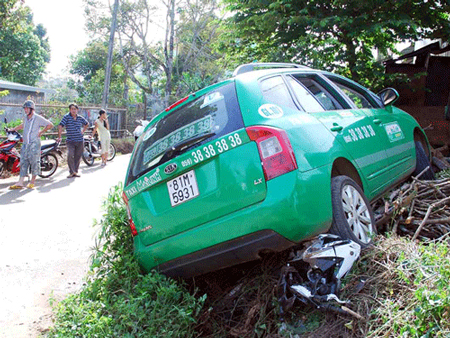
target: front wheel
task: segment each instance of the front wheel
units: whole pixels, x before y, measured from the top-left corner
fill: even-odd
[[[95,163],[94,162],[95,159],[92,153],[89,149],[88,146],[85,146],[82,154],[82,158],[86,165],[91,166]]]
[[[116,155],[116,146],[115,148],[114,144],[110,143],[109,150],[108,149],[108,154],[107,161],[110,161],[114,159]]]
[[[375,221],[371,207],[360,186],[350,178],[346,176],[337,176],[332,178],[331,184],[331,188],[333,215],[333,221],[330,229],[330,233],[337,235],[344,239],[349,239],[354,241],[363,247],[367,247],[372,244],[373,238],[376,233]]]
[[[424,148],[421,142],[419,141],[415,141],[416,159],[416,167],[414,173],[413,171],[413,176],[415,177],[428,167],[429,169],[424,172],[419,178],[419,179],[428,180],[434,180],[435,176],[431,166],[430,161],[428,157],[425,152]]]
[[[55,172],[58,166],[58,161],[57,157],[53,154],[49,153],[41,157],[40,162],[41,169],[41,173],[38,175],[43,178],[47,178],[53,175]]]

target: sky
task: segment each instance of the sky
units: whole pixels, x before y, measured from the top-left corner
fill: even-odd
[[[25,5],[31,8],[33,15],[33,20],[35,25],[41,23],[47,30],[47,35],[51,48],[51,60],[47,67],[47,76],[54,77],[67,74],[65,70],[68,66],[69,56],[75,54],[84,48],[89,40],[87,35],[84,30],[84,25],[85,21],[83,11],[83,5],[82,0],[25,0]]]

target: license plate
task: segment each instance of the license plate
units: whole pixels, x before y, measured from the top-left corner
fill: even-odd
[[[183,174],[167,182],[168,191],[172,207],[176,206],[182,203],[192,199],[199,195],[198,187],[194,170],[192,170]]]

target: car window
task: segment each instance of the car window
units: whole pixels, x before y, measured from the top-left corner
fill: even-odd
[[[294,74],[295,79],[299,81],[303,86],[307,88],[310,93],[319,101],[325,110],[333,110],[344,109],[328,90],[317,81],[315,79]]]
[[[297,108],[282,77],[280,76],[276,76],[268,78],[261,81],[260,84],[261,89],[264,99],[269,102],[281,106],[286,106],[293,109],[297,109]]]
[[[234,131],[244,126],[236,95],[234,82],[215,89],[170,113],[148,128],[138,140],[131,160],[127,185],[133,181],[155,167],[193,148]]]
[[[289,76],[287,80],[295,94],[300,104],[306,112],[320,112],[325,110],[324,108],[313,94],[308,90],[299,82],[295,79]]]
[[[328,77],[333,83],[337,85],[350,100],[354,103],[357,108],[379,108],[380,106],[376,101],[371,93],[351,84],[343,79],[332,77]]]

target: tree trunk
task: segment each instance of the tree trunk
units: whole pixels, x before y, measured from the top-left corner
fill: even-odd
[[[170,96],[172,91],[172,86],[173,64],[174,45],[175,25],[175,0],[169,0],[168,3],[167,17],[166,38],[165,48],[166,68],[165,67],[166,76],[165,97],[166,105],[168,105]]]
[[[145,92],[143,90],[143,119],[146,120],[147,120],[147,96]]]
[[[105,79],[103,95],[102,100],[102,108],[106,109],[108,101],[109,88],[112,64],[113,53],[114,41],[114,37],[116,28],[117,20],[117,14],[118,10],[119,0],[115,0],[113,12],[112,16],[112,20],[110,36],[108,50],[108,55],[105,73]]]
[[[352,80],[358,82],[359,78],[359,74],[356,70],[357,61],[356,48],[352,40],[347,40],[347,38],[344,42],[347,51],[346,51],[348,63],[348,67],[350,71]]]

